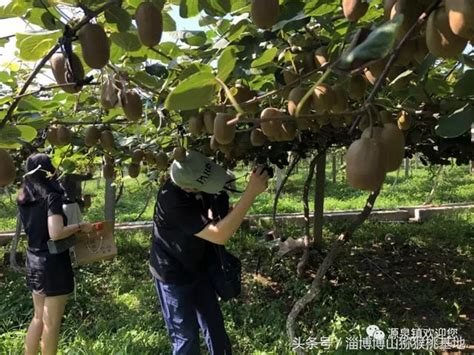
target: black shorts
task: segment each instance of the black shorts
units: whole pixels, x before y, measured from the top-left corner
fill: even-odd
[[[74,278],[68,249],[66,252],[58,254],[51,254],[48,252],[27,252],[26,271],[27,286],[30,291],[43,296],[53,296],[66,295],[72,293],[74,289]]]

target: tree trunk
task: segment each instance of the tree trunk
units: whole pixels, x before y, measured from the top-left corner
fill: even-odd
[[[17,217],[15,235],[12,241],[9,258],[10,256],[10,268],[14,271],[18,271],[22,268],[18,266],[16,260],[16,255],[19,241],[21,236],[22,224],[20,216],[18,212]]]
[[[326,162],[326,152],[321,152],[318,156],[316,166],[315,192],[314,207],[314,218],[313,222],[314,236],[314,245],[316,249],[321,250],[323,243],[323,238],[324,206],[325,184]]]
[[[115,203],[116,187],[114,183],[113,179],[106,179],[105,182],[105,196],[104,201],[105,199],[104,210],[104,216],[105,220],[108,220],[112,221],[113,229],[115,225]]]
[[[275,191],[278,191],[280,188],[284,178],[285,174],[285,173],[284,169],[281,169],[277,167],[276,170],[275,174],[276,180]]]
[[[336,155],[334,152],[332,155],[332,182],[335,183],[336,183],[337,179],[337,160]],[[317,179],[316,180],[317,182]]]

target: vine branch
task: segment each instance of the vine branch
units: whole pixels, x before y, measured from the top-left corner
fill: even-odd
[[[11,119],[13,113],[17,107],[21,99],[21,96],[25,94],[27,89],[31,84],[37,75],[44,66],[53,55],[61,46],[61,42],[59,40],[41,60],[27,79],[19,93],[17,98],[13,101],[8,110],[4,118],[0,123],[0,128],[4,127],[7,122]],[[92,11],[85,16],[71,29],[71,33],[74,35],[93,18],[97,16],[113,5],[120,5],[122,0],[111,0],[96,10]]]

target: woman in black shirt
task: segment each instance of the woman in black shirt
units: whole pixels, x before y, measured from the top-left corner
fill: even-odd
[[[71,262],[68,250],[59,254],[50,254],[47,245],[48,239],[57,240],[63,239],[79,232],[89,232],[92,228],[91,224],[83,223],[67,226],[67,221],[62,209],[64,192],[57,180],[58,174],[47,154],[33,154],[27,159],[25,180],[17,199],[21,218],[28,240],[26,267],[27,273],[27,285],[32,294],[34,306],[34,315],[27,332],[25,343],[25,354],[37,354],[40,343],[41,342],[41,354],[56,354],[59,337],[59,330],[68,294],[74,291],[74,283]]]

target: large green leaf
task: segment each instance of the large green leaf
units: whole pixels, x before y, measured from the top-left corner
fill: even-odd
[[[182,18],[186,18],[193,17],[199,14],[199,0],[181,0],[179,11],[180,15]]]
[[[235,46],[228,46],[222,53],[219,59],[218,64],[218,76],[222,81],[226,81],[227,79],[232,73],[235,67],[237,60],[237,55],[238,51]]]
[[[231,11],[231,1],[229,0],[203,0],[201,4],[203,10],[208,14],[212,16],[223,16],[227,14]]]
[[[437,127],[436,128],[436,134],[444,138],[454,138],[459,136],[463,134],[471,128],[471,126],[474,122],[474,107],[471,105],[466,105],[449,116],[445,116],[440,119]]]
[[[50,32],[28,33],[16,33],[16,45],[19,50],[19,55],[20,59],[27,61],[35,61],[40,59],[44,57],[50,49],[51,49],[61,36],[61,31],[48,31]]]
[[[136,34],[128,32],[120,32],[118,33],[112,33],[110,36],[111,40],[116,44],[123,49],[127,51],[136,51],[140,50],[141,46],[141,44]]]
[[[0,129],[0,148],[14,149],[19,148],[26,142],[30,142],[37,137],[37,131],[33,127],[25,125],[17,125],[15,126],[6,126]]]
[[[403,22],[403,15],[398,15],[392,20],[385,23],[370,33],[368,37],[351,51],[342,57],[338,67],[344,70],[353,68],[353,63],[357,67],[359,67],[365,63],[383,58],[390,53],[396,40],[396,36],[399,29]]]
[[[258,58],[253,61],[251,65],[252,68],[256,68],[261,67],[273,62],[274,59],[278,52],[278,49],[275,47],[268,49]]]
[[[183,34],[182,41],[192,46],[201,46],[206,43],[207,39],[206,33],[202,31],[185,31]]]
[[[217,83],[213,74],[206,72],[200,72],[193,75],[182,81],[168,96],[165,102],[165,107],[169,110],[180,110],[182,111],[196,109],[210,103],[216,94],[216,87]]]
[[[127,31],[130,27],[132,23],[132,19],[130,14],[125,10],[119,6],[112,6],[105,11],[105,17],[108,23],[112,23],[117,25],[117,29],[121,32]]]
[[[172,31],[176,31],[176,24],[175,20],[168,14],[169,13],[163,12],[163,30],[168,32]]]
[[[160,81],[154,76],[142,71],[141,71],[139,72],[138,72],[134,75],[134,79],[145,86],[152,88],[159,88],[160,86]]]
[[[14,0],[12,1],[11,1],[7,4],[3,6],[0,6],[0,19],[12,18],[21,16],[26,12],[27,8],[27,7],[24,1],[18,0]]]
[[[469,70],[464,73],[462,78],[458,81],[454,87],[454,94],[459,97],[471,96],[474,95],[474,70]]]

